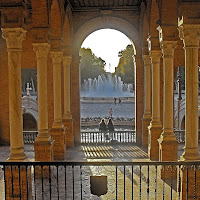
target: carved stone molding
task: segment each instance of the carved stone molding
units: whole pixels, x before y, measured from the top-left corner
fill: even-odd
[[[59,51],[57,52],[50,52],[50,56],[51,55],[50,57],[52,58],[53,63],[61,63],[63,59],[63,52]]]
[[[183,39],[184,47],[185,48],[199,48],[200,31],[200,25],[196,24],[198,25],[192,24],[190,25],[186,24],[188,25],[183,25],[179,26],[178,31],[179,29],[179,36],[182,41]]]
[[[50,45],[47,43],[33,43],[33,50],[35,51],[37,59],[47,59],[48,54],[50,50]]]
[[[151,65],[151,60],[149,55],[143,55],[143,59],[145,66],[146,67],[150,67]]]
[[[70,56],[64,56],[63,59],[63,63],[64,65],[62,66],[66,67],[70,67],[71,61],[72,61],[72,57]]]
[[[151,50],[150,52],[150,56],[152,63],[159,63],[160,62],[161,54],[162,56],[161,50]]]
[[[177,41],[163,41],[161,42],[161,46],[162,52],[164,57],[174,57],[174,49],[175,49],[177,45]]]
[[[10,51],[8,50],[12,51],[10,50],[20,51],[22,48],[22,44],[23,40],[25,40],[26,35],[26,31],[24,29],[20,28],[2,28],[2,37],[6,40],[7,50]]]

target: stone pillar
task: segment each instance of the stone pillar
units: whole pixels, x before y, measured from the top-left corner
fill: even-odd
[[[144,109],[143,122],[143,128],[142,143],[143,147],[148,147],[148,127],[151,121],[151,63],[150,56],[148,55],[144,55],[143,57],[145,69],[145,100]]]
[[[134,57],[135,59],[135,80],[135,124],[136,138],[136,142],[138,145],[142,145],[142,120],[144,112],[144,66],[142,56],[138,49],[136,57],[135,55]]]
[[[162,51],[163,55],[164,77],[164,104],[163,102],[164,108],[164,112],[163,119],[164,117],[163,128],[163,132],[160,137],[159,142],[159,160],[162,161],[177,161],[178,143],[176,140],[173,129],[174,129],[174,66],[173,62],[174,56],[174,50],[176,46],[176,41],[162,41],[161,44]]]
[[[34,144],[35,154],[35,161],[52,161],[53,159],[53,142],[54,142],[48,132],[48,111],[47,90],[47,59],[50,48],[50,45],[47,43],[34,43],[33,46],[33,50],[34,50],[36,54],[37,64],[37,70],[38,90],[38,118],[39,116],[38,129],[39,133]]]
[[[195,25],[187,24],[188,25],[181,24],[179,27],[179,37],[183,40],[185,52],[185,105],[186,103],[185,110],[185,143],[184,152],[180,159],[184,161],[200,161],[200,155],[198,151],[198,54],[200,34],[200,24]],[[193,168],[189,168],[188,173],[185,167],[181,167],[181,199],[194,199],[193,195],[195,190],[197,199],[200,195],[200,172],[196,168],[196,173],[194,173]],[[194,180],[197,182],[194,188]]]
[[[74,147],[74,143],[73,126],[73,121],[71,113],[71,106],[70,95],[71,97],[70,90],[70,68],[72,57],[70,56],[64,56],[63,59],[64,77],[64,108],[63,121],[64,125],[66,128],[66,136],[65,134],[66,142],[66,147]]]
[[[149,128],[148,126],[149,132],[148,152],[148,154],[150,159],[153,160],[159,160],[159,147],[158,140],[162,132],[162,125],[160,119],[160,65],[161,51],[159,50],[151,50],[150,53],[151,60],[152,66],[152,118]]]
[[[185,52],[185,85],[186,89],[185,96],[185,131],[185,146],[184,148],[185,150],[182,156],[181,155],[181,160],[200,160],[200,155],[198,151],[198,51],[199,47],[200,29],[200,25],[181,25],[183,26],[179,27],[180,35],[181,39],[183,39]]]
[[[23,160],[27,157],[24,152],[23,133],[22,109],[21,96],[21,61],[22,41],[25,39],[26,31],[21,28],[3,28],[2,31],[2,35],[3,37],[6,41],[8,56],[8,60],[9,80],[9,112],[10,134],[10,154],[8,160],[12,161],[13,160]]]
[[[21,98],[21,61],[22,41],[25,39],[26,31],[21,28],[2,28],[2,35],[6,42],[8,54],[9,83],[9,106],[10,140],[10,150],[11,152],[9,156],[8,161],[24,161],[27,157],[24,152],[23,133],[22,109]],[[20,171],[18,166],[8,166],[4,168],[5,178],[5,189],[6,199],[11,200],[17,195],[26,200],[28,199],[32,199],[31,174],[30,167],[25,168],[20,166]],[[19,188],[19,182],[22,183]]]
[[[51,135],[53,140],[55,140],[53,147],[53,156],[55,160],[63,160],[66,152],[65,139],[65,133],[64,126],[62,122],[62,118],[61,99],[61,64],[63,57],[63,52],[59,51],[57,52],[50,52],[53,63],[53,82],[54,102],[54,120],[51,131]]]
[[[78,56],[73,56],[72,59],[72,66],[73,70],[71,70],[71,106],[72,116],[74,120],[73,123],[73,129],[74,141],[75,145],[79,145],[80,143],[80,58],[82,57]]]

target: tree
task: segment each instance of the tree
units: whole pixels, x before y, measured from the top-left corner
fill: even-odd
[[[88,49],[82,48],[81,47],[80,54],[82,58],[81,59],[80,71],[81,69],[81,83],[83,83],[84,79],[92,78],[93,79],[98,77],[98,75],[106,73],[104,69],[104,67],[106,64],[104,60],[102,58],[98,57],[95,56],[91,49],[87,48]]]
[[[133,60],[134,50],[133,45],[127,45],[126,49],[119,52],[118,55],[120,57],[118,65],[114,74],[121,77],[124,83],[130,83],[134,84],[134,65]]]

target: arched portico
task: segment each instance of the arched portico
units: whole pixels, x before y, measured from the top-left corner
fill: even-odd
[[[144,107],[143,99],[144,81],[143,83],[144,77],[144,73],[143,64],[141,52],[142,51],[141,42],[138,30],[132,24],[125,20],[117,17],[107,16],[98,17],[88,21],[81,26],[79,28],[74,35],[73,42],[73,51],[72,66],[73,70],[71,74],[72,81],[71,86],[72,114],[74,121],[74,128],[73,130],[75,139],[75,143],[79,144],[80,140],[80,89],[79,84],[80,86],[79,79],[79,64],[80,62],[79,51],[82,43],[88,35],[97,30],[108,28],[114,29],[120,31],[126,35],[133,43],[135,47],[135,60],[136,66],[135,71],[136,79],[135,90],[136,94],[135,105],[135,117],[136,137],[137,143],[141,144],[142,136],[142,123],[141,121],[143,113]]]

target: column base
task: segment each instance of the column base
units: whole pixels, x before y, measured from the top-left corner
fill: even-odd
[[[50,139],[49,141],[36,141],[34,144],[35,157],[35,161],[47,161],[45,162],[53,161],[53,150],[54,140]]]
[[[187,199],[188,200],[200,199],[200,171],[196,168],[189,166],[187,170],[187,166],[181,166],[180,171],[181,184],[180,185],[181,188],[179,188],[179,182],[177,188],[179,189],[180,193],[180,199],[185,200]],[[195,193],[195,197],[194,195]]]
[[[199,161],[200,159],[200,155],[198,151],[198,148],[185,148],[184,146],[185,151],[180,158],[180,161]]]
[[[161,135],[159,139],[158,138],[159,148],[159,161],[177,161],[178,159],[178,141],[177,143],[176,138],[173,132],[169,134],[171,135],[170,136],[166,135],[170,133],[165,133],[165,130]]]
[[[149,124],[150,126],[151,118],[145,118],[144,116],[143,120],[142,124],[143,123],[142,138],[142,145],[144,148],[148,148],[148,132],[149,132],[148,128]]]
[[[11,152],[9,156],[8,161],[21,161],[26,159],[27,157],[27,156],[24,152],[24,148],[23,147],[21,148],[11,148]]]
[[[159,148],[158,139],[159,139],[162,132],[162,124],[160,123],[155,124],[151,122],[149,127],[148,128],[149,132],[148,143],[148,155],[150,159],[150,160],[155,161],[159,161]]]
[[[159,161],[177,161],[178,159],[178,143],[176,140],[176,138],[173,132],[167,132],[166,134],[165,130],[161,135],[159,139],[158,138],[159,148]],[[170,182],[170,184],[171,184],[170,180],[172,179],[175,181],[177,178],[177,172],[176,168],[173,168],[173,171],[169,166],[165,167],[165,172],[164,170],[165,175],[163,175],[163,168],[161,171],[161,178],[166,180],[164,181],[166,182]]]
[[[27,200],[31,200],[33,199],[32,194],[32,186],[31,171],[31,167],[22,166],[21,165],[19,170],[19,166],[7,166],[4,168],[5,176],[5,190],[6,200],[20,199]]]
[[[53,147],[53,159],[56,160],[64,160],[66,152],[65,137],[65,132],[64,128],[52,128],[51,131],[51,136],[53,140],[55,140]]]
[[[66,148],[73,148],[74,146],[74,142],[73,127],[73,119],[63,119],[63,123],[66,128],[65,132],[66,134],[65,133],[66,143]]]

